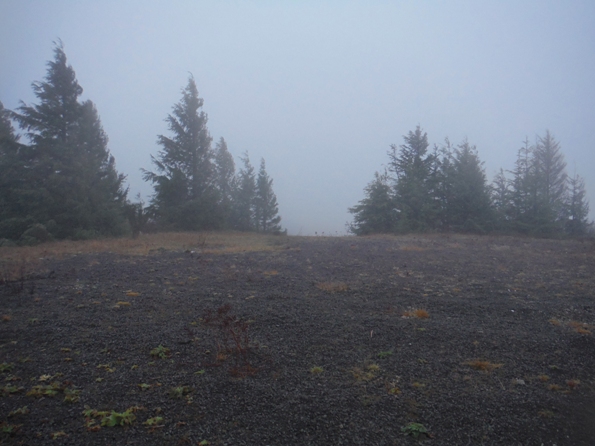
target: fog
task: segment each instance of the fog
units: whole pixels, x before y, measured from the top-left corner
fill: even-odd
[[[215,140],[223,136],[236,160],[246,150],[255,166],[263,156],[278,199],[282,224],[292,234],[343,234],[351,216],[346,210],[363,198],[363,188],[388,161],[389,144],[402,144],[402,136],[419,125],[428,133],[430,143],[441,143],[446,136],[455,144],[466,138],[476,145],[490,181],[499,168],[512,169],[518,149],[527,136],[531,142],[548,128],[560,142],[570,173],[584,176],[594,219],[595,197],[595,1],[427,1],[423,2],[267,1],[224,2],[184,1],[55,1],[7,0],[0,3],[0,99],[8,109],[15,109],[20,102],[37,103],[30,84],[45,77],[47,61],[53,58],[53,42],[60,38],[86,98],[95,102],[119,171],[127,175],[131,198],[139,192],[147,198],[153,189],[141,179],[140,167],[151,168],[150,155],[158,153],[157,134],[168,134],[165,120],[192,72],[209,117],[208,129]]]

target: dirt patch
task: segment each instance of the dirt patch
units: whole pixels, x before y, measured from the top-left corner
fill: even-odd
[[[37,259],[36,271],[17,284],[8,281],[0,289],[2,304],[0,318],[0,442],[8,444],[212,444],[406,445],[421,442],[438,445],[592,445],[595,402],[595,253],[590,245],[574,241],[535,240],[509,237],[410,236],[355,238],[281,238],[264,249],[201,250],[190,247],[154,250],[149,255],[127,255],[107,252],[66,255],[61,259]]]

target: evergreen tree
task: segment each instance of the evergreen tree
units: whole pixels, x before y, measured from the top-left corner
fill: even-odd
[[[215,182],[219,197],[219,206],[226,226],[231,226],[231,216],[234,193],[236,188],[235,165],[233,158],[228,150],[226,142],[222,136],[216,145],[215,152],[215,166],[216,178]]]
[[[233,202],[233,215],[232,220],[234,228],[243,231],[250,231],[256,229],[255,212],[256,184],[256,177],[254,168],[250,162],[248,153],[247,152],[240,158],[244,166],[239,170],[237,178],[237,186]]]
[[[40,103],[31,107],[23,103],[12,116],[26,132],[31,144],[23,158],[27,174],[27,209],[23,209],[23,213],[37,223],[44,224],[56,237],[87,237],[101,234],[114,235],[122,233],[125,228],[124,210],[127,191],[123,189],[124,176],[117,173],[114,159],[107,148],[107,139],[92,101],[80,103],[78,99],[83,90],[78,83],[73,69],[68,63],[61,43],[54,48],[54,60],[48,63],[48,71],[44,82],[33,83],[33,90]]]
[[[511,172],[513,176],[511,181],[510,200],[510,215],[512,230],[523,233],[528,233],[534,228],[536,220],[537,207],[537,193],[538,189],[534,158],[534,147],[529,145],[528,139],[525,139],[524,144],[518,151],[514,170]]]
[[[509,230],[511,215],[511,196],[510,183],[506,176],[502,167],[496,175],[491,186],[491,198],[495,213],[495,228],[502,231],[506,231]]]
[[[367,185],[365,189],[365,198],[353,207],[349,208],[349,212],[355,215],[352,223],[348,225],[348,230],[356,235],[366,235],[376,233],[391,233],[395,231],[398,222],[396,212],[394,208],[394,198],[392,194],[392,190],[387,173],[381,175],[376,171],[374,180]]]
[[[28,173],[24,168],[26,163],[27,147],[19,143],[19,136],[15,134],[10,117],[10,113],[0,101],[0,238],[18,239],[26,227],[34,223],[32,219],[27,217],[27,197]]]
[[[428,146],[427,133],[423,133],[418,125],[414,133],[410,131],[408,135],[404,137],[405,143],[398,149],[396,145],[392,145],[389,154],[389,170],[395,174],[395,203],[399,218],[399,230],[404,232],[411,231],[424,231],[436,226],[437,216],[439,210],[436,196],[437,192],[436,177],[437,157],[435,153],[428,154]]]
[[[211,145],[212,140],[207,129],[207,114],[201,110],[204,101],[199,96],[194,79],[191,75],[186,86],[182,91],[182,99],[173,108],[173,112],[165,119],[173,137],[158,135],[158,144],[162,146],[157,157],[150,157],[156,169],[156,173],[142,169],[145,181],[153,183],[155,193],[151,201],[152,209],[165,225],[180,229],[189,230],[210,229],[220,227],[222,223],[222,217],[218,207],[218,198],[215,184],[215,175]]]
[[[255,215],[256,231],[266,233],[281,233],[281,228],[280,224],[281,218],[278,214],[278,206],[277,199],[272,187],[273,181],[267,174],[264,159],[261,159],[260,167],[256,183],[255,208]]]
[[[578,236],[586,234],[589,227],[588,217],[589,211],[589,205],[586,197],[586,193],[584,181],[580,176],[576,175],[568,179],[568,193],[566,205],[566,209],[567,217],[565,227],[566,233],[572,236]]]
[[[449,218],[449,224],[459,231],[472,232],[483,232],[490,225],[492,217],[491,210],[491,202],[485,174],[475,146],[471,146],[466,139],[455,150],[447,175],[447,180],[450,184],[449,198],[447,203]]]
[[[565,171],[566,165],[558,143],[548,130],[544,137],[538,137],[533,158],[537,191],[536,198],[536,229],[539,234],[552,234],[560,232],[563,228],[567,176]]]

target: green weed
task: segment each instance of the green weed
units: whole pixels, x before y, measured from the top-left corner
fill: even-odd
[[[170,355],[170,349],[165,347],[161,345],[158,346],[150,351],[150,355],[153,356],[158,357],[162,359],[167,359]]]
[[[414,437],[416,439],[421,435],[428,435],[429,437],[429,433],[427,429],[423,424],[411,422],[402,428],[401,430],[405,435],[409,435]]]
[[[382,351],[377,354],[377,358],[384,359],[392,355],[394,353],[391,351]]]

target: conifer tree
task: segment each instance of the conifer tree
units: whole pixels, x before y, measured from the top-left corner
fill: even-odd
[[[528,139],[525,139],[522,147],[518,150],[514,170],[510,172],[513,176],[511,182],[510,199],[511,229],[517,232],[526,233],[530,232],[535,225],[537,209],[537,196],[538,190],[537,179],[534,160],[534,147],[530,145]]]
[[[533,159],[537,192],[536,197],[536,230],[542,234],[554,234],[562,231],[564,219],[564,208],[567,182],[566,165],[563,155],[560,150],[560,145],[547,129],[545,137],[538,137],[534,152]]]
[[[388,175],[386,172],[382,174],[375,172],[375,179],[369,183],[364,190],[365,194],[365,198],[356,205],[349,208],[349,212],[355,215],[352,223],[348,225],[348,230],[355,235],[366,235],[376,233],[391,233],[395,231],[398,222],[397,215],[394,206],[394,199]]]
[[[511,215],[511,197],[510,182],[506,177],[504,170],[501,168],[494,178],[491,187],[491,198],[495,213],[495,229],[503,231],[509,230]]]
[[[572,236],[578,236],[586,234],[589,224],[588,219],[589,209],[589,205],[586,197],[586,193],[584,181],[580,176],[576,174],[568,179],[568,192],[566,204],[566,211],[567,217],[565,227],[566,233]]]
[[[231,226],[231,216],[233,200],[236,187],[235,164],[232,156],[228,150],[225,139],[222,136],[217,143],[215,149],[215,168],[216,176],[215,183],[219,197],[219,205],[223,218],[225,226]]]
[[[254,168],[250,163],[248,151],[240,158],[244,166],[239,171],[237,177],[237,185],[233,202],[232,222],[235,229],[242,231],[250,231],[256,229],[255,212],[256,184],[256,176]]]
[[[95,107],[91,101],[80,103],[78,99],[83,90],[78,83],[74,70],[67,62],[63,46],[60,42],[54,49],[54,60],[48,63],[48,71],[44,81],[33,83],[33,90],[40,104],[29,106],[23,103],[12,116],[27,133],[30,144],[24,162],[28,174],[27,208],[24,212],[34,221],[45,225],[56,237],[87,237],[101,234],[114,235],[122,233],[125,228],[124,210],[127,192],[123,187],[125,176],[117,173],[114,159],[107,148],[107,137],[103,130]]]
[[[268,175],[266,171],[265,160],[261,159],[260,167],[256,183],[255,210],[255,215],[256,231],[266,233],[281,233],[281,228],[280,224],[281,218],[278,214],[278,206],[277,199],[272,187],[273,181]]]
[[[210,229],[220,227],[222,217],[218,207],[218,199],[215,184],[215,175],[211,145],[211,139],[206,125],[208,119],[206,113],[201,110],[204,101],[199,96],[194,78],[190,75],[187,86],[182,90],[182,99],[173,108],[173,112],[167,116],[166,121],[172,136],[158,135],[158,143],[162,148],[156,157],[150,156],[157,172],[142,169],[145,181],[149,181],[153,184],[155,192],[150,204],[158,218],[167,226],[188,230]]]
[[[16,134],[10,118],[10,113],[0,101],[0,239],[18,239],[26,227],[34,223],[32,219],[27,217],[27,201],[28,173],[25,169],[27,150],[27,146],[19,143],[20,137]]]
[[[428,144],[427,133],[423,133],[419,125],[414,132],[410,131],[408,135],[404,137],[405,143],[399,147],[392,145],[389,154],[389,169],[395,176],[395,184],[394,189],[396,209],[399,215],[399,230],[404,232],[411,231],[424,231],[430,229],[436,225],[438,209],[436,197],[436,161],[437,157],[435,153],[428,154]]]
[[[466,139],[455,149],[450,174],[451,191],[447,205],[450,217],[450,224],[459,231],[483,232],[490,225],[492,217],[491,210],[491,202],[485,173],[478,155],[476,147],[471,145]]]

